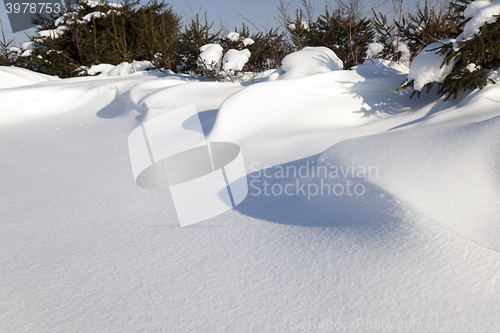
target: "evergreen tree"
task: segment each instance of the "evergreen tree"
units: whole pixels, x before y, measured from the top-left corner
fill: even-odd
[[[417,10],[415,14],[402,14],[399,20],[394,20],[390,24],[386,15],[373,11],[373,24],[374,28],[377,33],[377,42],[383,45],[383,50],[375,57],[395,61],[399,61],[403,57],[402,50],[406,50],[400,43],[404,43],[408,48],[410,56],[407,60],[411,61],[419,52],[432,43],[444,39],[454,37],[458,34],[460,19],[453,15],[453,4],[437,9],[429,6],[428,1],[426,0],[423,8],[417,4]]]
[[[448,38],[457,36],[460,23],[459,19],[453,15],[454,7],[452,3],[438,10],[434,7],[430,7],[427,0],[426,0],[423,9],[418,5],[416,14],[408,14],[408,19],[403,16],[401,23],[394,21],[395,27],[397,28],[402,39],[408,46],[412,55],[412,59],[424,48],[434,42]]]
[[[316,28],[314,23],[309,21],[305,21],[304,15],[302,10],[297,10],[296,12],[295,21],[289,21],[286,28],[290,36],[292,51],[298,51],[302,49],[307,46],[315,46],[312,39],[312,35]]]
[[[390,23],[385,14],[379,13],[378,14],[372,9],[373,14],[372,23],[377,36],[377,42],[380,43],[383,47],[382,51],[375,58],[380,58],[392,61],[397,61],[401,58],[401,54],[399,48],[395,47],[398,43],[399,33],[397,30],[395,22]]]
[[[338,8],[331,13],[325,7],[325,13],[319,16],[315,22],[310,23],[302,21],[303,17],[302,11],[296,11],[296,18],[294,22],[290,22],[289,29],[294,50],[299,50],[306,46],[325,46],[333,50],[344,63],[344,68],[348,69],[363,62],[364,56],[366,51],[367,45],[373,41],[375,34],[370,20],[364,17],[360,17],[360,13],[354,10]]]
[[[7,40],[5,36],[3,28],[2,22],[0,19],[0,27],[2,35],[2,39],[0,41],[0,66],[8,66],[12,64],[13,62],[13,55],[10,49],[14,41],[14,39]]]
[[[255,42],[252,44],[247,46],[251,53],[250,59],[246,65],[246,70],[254,72],[260,72],[271,69],[278,69],[281,65],[281,60],[289,53],[289,49],[285,41],[284,33],[280,33],[276,30],[271,29],[265,33],[259,32],[251,35],[250,38]]]
[[[465,25],[470,19],[463,16],[464,10],[471,1],[469,0],[459,0],[455,7],[457,16],[462,19],[460,26],[461,35],[458,36],[457,41],[453,41],[442,46],[438,50],[444,57],[443,64],[449,64],[453,61],[455,64],[452,70],[445,78],[443,82],[440,86],[440,92],[446,96],[455,98],[459,92],[477,88],[483,88],[488,83],[496,83],[489,77],[491,71],[499,68],[500,64],[500,15],[495,15],[495,21],[491,23],[486,23],[479,28],[479,32],[472,37],[463,36],[463,29]]]
[[[252,34],[250,34],[248,27],[243,24],[241,30],[234,29],[239,36],[238,40],[231,40],[225,37],[220,38],[219,43],[223,48],[223,55],[230,49],[235,49],[240,51],[247,48],[250,52],[250,56],[249,60],[242,71],[261,72],[270,69],[275,69],[280,67],[282,58],[289,53],[284,41],[284,33],[279,34],[276,30],[271,29],[265,33],[260,31]],[[245,45],[244,40],[249,37],[252,41],[252,43]]]
[[[366,51],[367,45],[373,41],[375,35],[370,20],[363,17],[359,18],[357,13],[348,11],[346,12],[338,9],[331,13],[326,9],[324,14],[320,15],[312,31],[312,40],[314,46],[326,46],[332,49],[344,63],[344,68],[348,69],[363,62],[364,56]]]
[[[166,3],[153,0],[146,5],[138,8],[139,0],[125,0],[120,7],[103,0],[96,5],[83,1],[79,1],[76,6],[65,6],[63,13],[53,14],[48,18],[39,15],[33,19],[33,23],[38,25],[37,33],[45,36],[32,36],[31,40],[35,43],[35,50],[30,58],[36,65],[35,69],[44,73],[64,77],[69,77],[77,75],[82,72],[82,68],[101,63],[118,64],[135,60],[153,60],[156,66],[170,69],[174,69],[178,60],[177,55],[177,47],[180,24],[180,19]]]
[[[196,16],[185,29],[185,30],[180,36],[179,47],[178,52],[180,59],[178,70],[185,73],[200,73],[197,62],[200,54],[200,47],[207,44],[217,43],[219,32],[215,33],[216,34],[209,32],[214,24],[209,24],[205,13],[203,25],[200,21],[198,14]]]

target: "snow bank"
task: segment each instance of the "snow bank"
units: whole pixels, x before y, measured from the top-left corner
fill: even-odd
[[[268,150],[274,152],[267,163],[282,163],[320,153],[340,139],[344,139],[344,129],[352,127],[356,127],[365,134],[378,132],[392,128],[405,121],[409,121],[422,116],[428,111],[405,113],[412,108],[416,110],[439,97],[431,93],[419,99],[409,99],[409,92],[396,90],[406,77],[406,67],[402,66],[396,68],[389,61],[378,59],[368,61],[352,70],[340,70],[288,80],[282,80],[253,84],[227,98],[220,107],[215,125],[210,137],[210,141],[226,141],[238,143],[250,160],[255,153],[262,162],[261,150]],[[317,138],[318,133],[329,133],[327,140],[319,142]],[[376,126],[380,118],[389,118]],[[391,113],[402,113],[396,116]],[[304,156],[304,151],[310,154]],[[404,119],[403,114],[408,118]]]
[[[223,48],[218,44],[207,44],[200,47],[201,53],[197,62],[198,66],[206,66],[206,68],[210,70],[215,70],[218,74],[221,65]]]
[[[247,63],[250,57],[250,50],[246,49],[239,51],[234,49],[230,49],[225,53],[222,63],[222,68],[226,71],[232,70],[235,71],[241,71],[246,63]]]
[[[431,44],[426,47],[415,57],[410,66],[410,71],[408,75],[408,81],[414,80],[414,89],[420,91],[426,84],[434,82],[442,82],[447,75],[451,72],[456,61],[452,61],[447,65],[441,66],[443,61],[443,56],[435,52],[430,50],[438,48],[443,45],[437,42]],[[443,42],[452,42],[452,39],[447,39]]]
[[[272,81],[279,79],[288,79],[301,77],[343,69],[343,63],[332,50],[326,47],[305,47],[304,49],[290,54],[283,58],[281,67],[268,78]]]
[[[245,85],[196,81],[179,76],[160,79],[151,75],[129,75],[121,77],[81,77],[0,91],[0,118],[1,184],[0,260],[2,264],[2,296],[0,300],[0,332],[141,331],[188,331],[213,332],[273,332],[306,331],[326,318],[332,326],[358,318],[358,333],[373,332],[386,323],[407,323],[423,332],[498,332],[500,254],[449,232],[452,226],[464,226],[480,240],[488,230],[495,241],[494,221],[498,221],[499,165],[498,109],[500,92],[494,84],[456,106],[457,101],[429,103],[430,94],[410,100],[406,91],[395,91],[406,76],[375,59],[348,71],[335,71],[296,79]],[[195,103],[205,130],[216,119],[210,138],[240,143],[245,162],[268,170],[260,175],[250,167],[247,181],[268,181],[268,195],[251,195],[233,210],[192,228],[180,228],[169,191],[146,191],[134,185],[126,141],[131,131],[151,116]],[[318,183],[308,177],[277,178],[277,167],[310,169],[318,155],[333,145],[324,156],[330,161],[379,167],[378,178],[364,180],[367,192],[362,196],[316,196],[309,199],[298,192]],[[9,117],[27,116],[22,124],[6,124]],[[431,219],[448,222],[448,229],[431,223]],[[446,106],[456,108],[444,113],[429,115]],[[276,183],[286,192],[276,197]],[[414,122],[396,131],[391,128]],[[35,114],[52,116],[33,119]]]
[[[57,80],[58,78],[43,74],[34,72],[23,68],[13,67],[0,66],[0,89],[12,88],[34,84],[53,80]]]
[[[426,126],[415,126],[404,131],[390,132],[343,142],[332,147],[323,154],[319,160],[323,165],[372,166],[378,169],[378,176],[368,181],[383,189],[441,225],[464,237],[490,248],[500,250],[500,175],[500,116],[485,115],[495,109],[498,102],[490,102],[487,98],[500,95],[500,87],[493,86],[478,93],[474,98],[445,114],[441,122]],[[461,124],[457,120],[457,115],[469,115],[469,120]],[[434,121],[438,120],[442,115],[437,115]]]

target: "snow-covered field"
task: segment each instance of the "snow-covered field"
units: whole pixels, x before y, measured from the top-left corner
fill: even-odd
[[[290,332],[311,331],[386,332],[500,332],[500,131],[500,85],[493,85],[446,102],[433,91],[410,100],[411,89],[395,92],[407,76],[407,70],[374,59],[350,71],[332,70],[336,63],[327,64],[314,75],[295,77],[285,67],[270,76],[235,83],[200,81],[185,75],[116,69],[118,76],[106,75],[61,80],[20,69],[0,67],[0,268],[0,332]],[[207,140],[238,143],[246,165],[249,195],[233,210],[200,223],[181,228],[169,190],[146,190],[135,185],[129,157],[128,138],[133,129],[152,118],[191,104],[196,105]]]

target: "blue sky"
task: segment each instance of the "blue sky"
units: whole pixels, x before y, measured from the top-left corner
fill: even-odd
[[[278,14],[277,6],[280,0],[256,0],[250,1],[228,0],[191,0],[187,1],[177,0],[165,1],[173,6],[174,11],[180,14],[187,22],[194,14],[207,12],[208,21],[214,23],[214,27],[218,27],[221,19],[231,31],[235,26],[240,27],[243,22],[254,31],[255,29],[238,14],[241,14],[251,21],[261,29],[278,27],[278,25],[274,17]],[[5,33],[7,38],[16,37],[16,45],[28,39],[25,34],[34,35],[34,29],[30,29],[25,31],[14,34],[12,33],[4,5],[0,3],[0,20],[2,20]],[[326,0],[315,0],[315,14],[317,15],[323,12],[324,8],[327,4]],[[300,0],[286,1],[290,3],[290,9],[300,8]],[[364,1],[365,10],[370,11],[376,0]],[[146,4],[148,1],[142,0],[140,4]],[[381,11],[385,10],[381,7],[379,7]]]

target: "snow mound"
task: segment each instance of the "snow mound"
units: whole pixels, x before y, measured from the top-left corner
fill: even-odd
[[[262,161],[262,149],[274,152],[267,163],[281,163],[296,159],[304,158],[305,151],[315,154],[321,153],[339,139],[344,138],[344,130],[351,127],[362,128],[365,134],[387,130],[405,121],[401,116],[394,116],[377,126],[381,117],[388,117],[389,112],[402,113],[413,108],[417,110],[439,96],[430,94],[419,99],[409,99],[409,93],[404,91],[395,92],[406,76],[405,67],[399,68],[384,60],[375,59],[350,70],[340,70],[288,80],[280,80],[272,82],[264,82],[247,86],[225,100],[220,107],[214,127],[209,139],[213,141],[225,141],[237,143],[245,153],[245,160],[253,157]],[[330,132],[327,141],[321,143],[316,140],[318,133]],[[406,114],[408,121],[423,116],[418,111]]]
[[[408,75],[408,81],[414,80],[414,89],[419,91],[427,84],[433,82],[442,82],[446,76],[450,73],[456,61],[451,61],[449,64],[441,66],[443,61],[443,56],[431,50],[435,49],[441,46],[441,44],[436,42],[429,45],[420,52],[411,63],[410,67],[410,71]],[[452,39],[447,39],[443,42],[452,42]]]
[[[206,66],[206,68],[210,70],[215,70],[218,74],[221,65],[223,48],[218,44],[207,44],[200,47],[201,53],[197,62],[198,66]]]
[[[0,165],[1,193],[0,254],[2,282],[0,305],[0,332],[143,331],[172,331],[242,332],[314,331],[317,322],[328,324],[328,331],[356,321],[356,332],[498,332],[500,254],[449,232],[452,226],[495,244],[500,181],[499,144],[499,85],[488,86],[460,100],[428,102],[431,94],[410,100],[408,90],[395,91],[407,75],[381,60],[370,60],[352,70],[335,71],[288,80],[242,84],[197,81],[188,75],[169,74],[168,78],[158,78],[155,71],[115,77],[79,77],[0,91]],[[170,192],[139,189],[133,181],[127,139],[133,129],[158,115],[195,103],[200,121],[209,140],[239,143],[247,167],[250,194],[236,209],[190,228],[180,228]],[[329,192],[309,171],[314,171],[318,155],[328,150],[323,156],[338,166],[340,190],[350,191],[343,178],[345,164],[377,167],[368,179],[358,179],[367,191],[361,196],[309,195],[313,190]],[[144,157],[150,157],[149,140],[144,137]],[[158,126],[157,138],[170,136]],[[361,193],[353,185],[350,192]]]
[[[372,58],[359,65],[351,67],[351,70],[368,79],[382,79],[386,77],[389,77],[400,74],[408,74],[410,68],[404,64],[405,63],[376,58]]]
[[[332,50],[326,47],[305,47],[304,49],[287,55],[282,61],[282,66],[268,78],[272,81],[279,79],[288,79],[301,77],[343,69],[343,63]]]
[[[58,78],[47,75],[39,73],[34,72],[23,68],[13,67],[0,66],[0,89],[5,89],[18,87],[25,86],[48,81],[55,80]]]
[[[369,181],[406,203],[420,213],[459,235],[489,248],[500,250],[500,172],[500,117],[497,109],[498,101],[493,101],[491,97],[500,95],[500,87],[491,86],[479,92],[448,112],[436,115],[433,121],[427,122],[428,126],[414,126],[406,130],[389,132],[376,135],[348,140],[333,146],[320,156],[319,162],[327,167],[335,165],[373,167],[378,170],[378,175]],[[458,122],[457,114],[468,117]]]
[[[222,62],[223,64],[222,66],[225,71],[231,70],[236,71],[241,71],[246,63],[247,63],[250,57],[250,50],[246,49],[239,51],[234,49],[230,49],[225,54]]]

